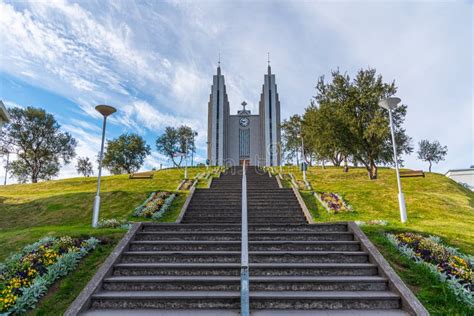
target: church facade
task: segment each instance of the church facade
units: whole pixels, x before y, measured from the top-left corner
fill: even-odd
[[[260,97],[258,114],[252,114],[250,110],[246,110],[246,101],[242,102],[242,109],[235,114],[230,114],[230,107],[226,89],[225,80],[219,64],[217,74],[213,76],[213,82],[208,107],[208,161],[210,165],[221,166],[231,166],[243,164],[257,166],[278,166],[280,162],[281,134],[280,125],[280,103],[274,75],[269,64],[267,72],[264,76],[264,81]]]

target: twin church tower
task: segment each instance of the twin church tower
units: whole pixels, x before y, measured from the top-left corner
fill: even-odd
[[[208,107],[208,160],[210,165],[223,166],[234,166],[243,164],[257,166],[278,166],[280,162],[281,134],[280,125],[280,103],[274,74],[272,74],[270,64],[264,78],[264,82],[259,104],[259,114],[252,114],[250,110],[246,110],[246,101],[242,102],[242,110],[238,111],[236,115],[231,115],[224,77],[221,73],[220,63],[217,69],[217,74],[213,76],[213,82]]]

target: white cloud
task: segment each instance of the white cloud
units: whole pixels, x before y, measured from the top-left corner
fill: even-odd
[[[25,107],[15,102],[9,100],[5,100],[3,101],[2,101],[7,108],[12,108],[14,107],[23,108]]]
[[[399,87],[398,94],[409,107],[406,128],[416,141],[422,138],[438,139],[449,147],[448,159],[436,171],[472,164],[473,155],[466,148],[474,148],[472,99],[473,84],[472,37],[472,4],[460,2],[277,2],[269,6],[267,2],[194,2],[186,1],[152,2],[115,1],[106,3],[89,1],[76,3],[64,1],[4,3],[0,0],[0,25],[1,71],[68,98],[79,106],[70,112],[101,119],[94,109],[96,104],[112,104],[119,110],[109,120],[119,132],[134,131],[147,136],[161,131],[165,126],[187,124],[198,130],[199,155],[204,156],[207,128],[207,103],[217,59],[220,52],[232,113],[237,110],[244,99],[255,114],[266,68],[267,51],[271,53],[272,68],[276,76],[284,118],[295,113],[302,113],[314,92],[314,86],[318,77],[337,67],[352,74],[360,68],[370,66],[377,68],[387,81],[394,79]],[[89,139],[85,132],[98,133],[80,122],[70,121],[75,137]],[[418,168],[424,166],[413,155],[406,160],[410,167]],[[152,157],[148,164],[155,164],[162,158]]]

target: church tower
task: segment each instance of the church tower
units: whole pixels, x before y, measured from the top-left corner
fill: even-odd
[[[272,74],[271,69],[270,62],[268,62],[267,74],[264,77],[264,82],[259,104],[260,126],[260,136],[261,148],[259,165],[272,166],[278,166],[280,162],[281,133],[280,128],[280,103],[274,74]]]
[[[280,102],[274,75],[271,71],[270,63],[268,63],[267,73],[264,77],[264,82],[259,103],[259,113],[255,114],[246,108],[247,102],[242,102],[242,110],[238,110],[236,114],[231,115],[224,77],[221,73],[220,62],[217,68],[217,74],[213,76],[213,81],[208,106],[208,140],[207,144],[208,156],[208,163],[213,166],[234,166],[239,165],[268,166],[278,166],[280,162],[280,148],[281,144],[280,127]]]
[[[228,147],[228,125],[230,110],[228,98],[226,91],[224,76],[221,73],[220,61],[217,68],[217,74],[213,76],[213,81],[208,107],[208,156],[209,164],[222,166],[227,163]]]

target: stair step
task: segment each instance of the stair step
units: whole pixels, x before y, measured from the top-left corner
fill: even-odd
[[[368,253],[361,251],[249,251],[249,261],[252,263],[326,263],[364,263],[368,262]]]
[[[150,231],[175,233],[180,232],[218,232],[222,233],[232,231],[241,231],[241,224],[226,224],[218,225],[214,224],[212,225],[206,224],[181,224],[183,223],[175,224],[162,224],[148,223],[144,223],[142,231],[146,232]]]
[[[138,263],[142,262],[159,263],[159,262],[166,263],[178,262],[199,263],[231,263],[240,262],[240,251],[125,251],[122,256],[122,263]]]
[[[375,276],[378,272],[377,266],[370,263],[271,263],[251,263],[249,271],[251,276],[337,276]],[[236,263],[119,263],[114,266],[114,275],[119,276],[129,276],[133,275],[138,276],[152,275],[159,276],[240,276],[240,262]]]
[[[310,224],[312,225],[304,224],[294,224],[274,225],[276,224],[268,225],[249,225],[249,230],[253,232],[257,231],[264,232],[294,232],[306,234],[308,232],[337,232],[348,233],[347,223],[335,223],[333,224]]]
[[[287,309],[392,309],[400,308],[400,296],[388,291],[268,291],[252,291],[250,295],[250,309],[266,309],[270,308]],[[223,308],[236,309],[240,307],[240,291],[102,291],[92,295],[92,308],[151,308],[156,309]]]
[[[130,251],[221,251],[225,250],[230,251],[240,251],[241,247],[241,241],[210,241],[200,240],[196,241],[134,241],[130,243]]]
[[[191,290],[196,291],[240,291],[240,276],[113,276],[105,279],[103,289],[110,291],[174,291],[178,290],[183,291]],[[266,276],[252,276],[250,279],[250,290],[253,291],[384,291],[387,287],[387,279],[379,276],[358,276],[354,277],[342,276],[337,276],[333,277],[321,276],[312,277],[274,276],[270,277]]]
[[[338,309],[395,309],[400,308],[401,303],[398,295],[388,291],[295,291],[255,291],[250,293],[250,308],[253,309]]]
[[[217,309],[223,308],[228,309],[240,309],[240,291],[102,291],[92,295],[92,308],[111,308],[115,309],[120,308],[136,309],[136,308],[159,309],[204,309],[208,308]]]
[[[229,240],[229,241],[241,239],[241,232],[239,231],[220,232],[216,231],[189,232],[162,232],[149,231],[145,232],[141,232],[137,233],[134,240],[136,241],[147,240],[206,240]]]
[[[178,251],[182,250],[195,251],[207,251],[211,250],[218,251],[224,250],[235,251],[239,251],[241,247],[241,241],[231,241],[190,240],[186,241],[132,241],[130,244],[130,251]],[[349,251],[355,251],[360,250],[360,244],[356,241],[315,241],[311,242],[305,241],[249,241],[249,247],[250,251],[285,251],[289,250],[294,251],[328,250]]]
[[[240,276],[240,262],[238,263],[161,263],[120,263],[115,265],[113,275],[116,276],[171,276],[175,277],[182,276]]]
[[[275,232],[249,231],[249,240],[254,241],[265,240],[284,241],[289,240],[296,241],[300,240],[301,241],[349,241],[355,240],[353,234],[348,232],[344,233],[345,232],[298,232],[294,231],[288,232]]]
[[[128,316],[132,315],[137,316],[185,316],[189,315],[196,316],[238,316],[240,310],[224,309],[182,309],[178,310],[172,309],[119,309],[107,309],[95,309],[89,310],[81,314],[81,316]],[[356,314],[351,316],[357,316]]]

